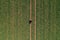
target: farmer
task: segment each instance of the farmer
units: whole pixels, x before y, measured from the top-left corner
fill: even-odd
[[[32,22],[32,20],[29,20],[29,24],[33,23]]]

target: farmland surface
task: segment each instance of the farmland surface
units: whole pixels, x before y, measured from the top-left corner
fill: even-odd
[[[60,40],[60,0],[0,0],[0,40]],[[33,21],[29,24],[29,20]]]

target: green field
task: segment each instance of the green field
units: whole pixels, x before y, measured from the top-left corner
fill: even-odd
[[[0,0],[0,40],[30,40],[30,26],[29,22],[30,18],[30,0]],[[36,40],[60,40],[60,0],[36,0]],[[35,7],[34,2],[35,4],[35,0],[32,0],[32,27],[31,31],[32,29],[31,33],[32,37],[31,35],[32,40],[35,40],[35,36],[34,38],[35,34],[35,28],[34,30],[35,27],[35,23],[34,25],[35,21],[34,22],[35,18],[34,20],[35,16],[35,8],[34,10]]]

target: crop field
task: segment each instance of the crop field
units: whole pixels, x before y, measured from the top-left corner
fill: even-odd
[[[0,0],[0,40],[60,40],[60,0]],[[29,23],[30,19],[32,21],[33,22]]]

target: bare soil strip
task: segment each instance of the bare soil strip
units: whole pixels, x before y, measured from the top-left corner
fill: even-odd
[[[30,0],[30,20],[32,20],[32,0]],[[30,24],[30,40],[32,40],[32,24]]]
[[[30,0],[30,20],[32,20],[32,0]]]
[[[31,28],[32,25],[30,23],[30,40],[32,40],[32,26]]]
[[[35,22],[34,28],[35,26],[35,40],[36,40],[36,0],[34,0],[34,6],[35,6],[34,10],[35,14],[35,19],[34,17],[35,21],[34,24]]]

